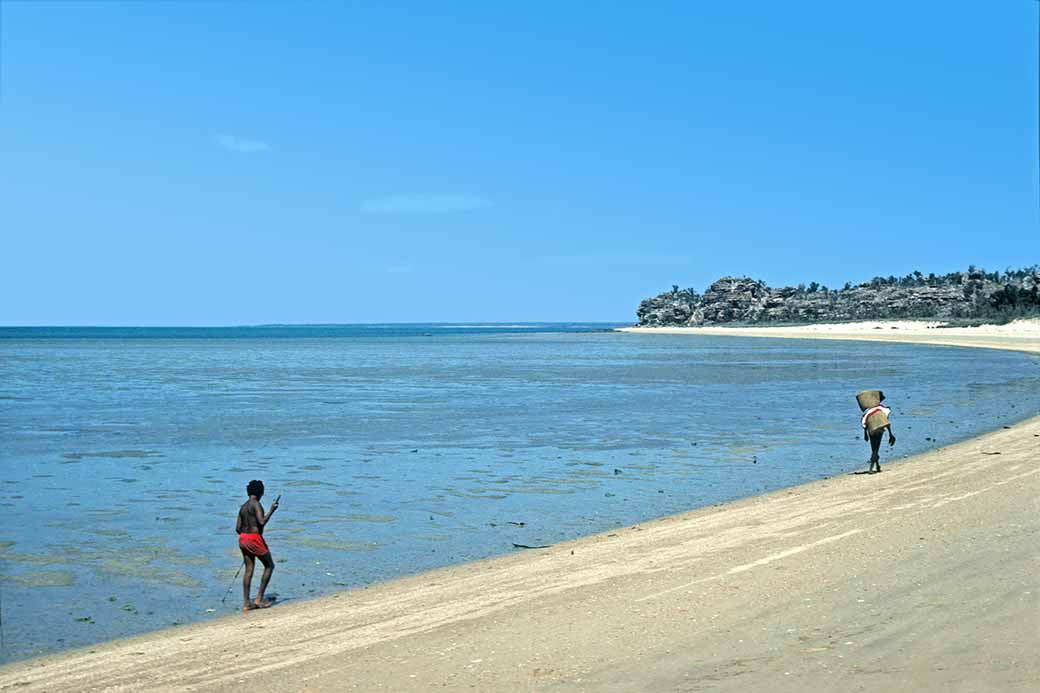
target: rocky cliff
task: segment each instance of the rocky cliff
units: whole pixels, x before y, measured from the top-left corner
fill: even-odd
[[[703,294],[674,286],[672,290],[642,301],[636,312],[640,326],[686,326],[741,323],[805,322],[911,318],[949,318],[991,319],[1040,314],[1040,265],[1024,269],[991,274],[971,266],[966,272],[925,276],[918,272],[902,277],[880,277],[856,286],[849,284],[836,291],[814,283],[808,286],[772,288],[760,281],[745,277],[724,277],[713,283]]]

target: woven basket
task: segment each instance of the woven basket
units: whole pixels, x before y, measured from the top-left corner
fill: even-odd
[[[856,395],[857,402],[861,409],[861,411],[865,411],[880,404],[884,399],[884,395],[882,391],[878,390],[867,390],[861,392]]]
[[[889,420],[887,415],[883,411],[878,411],[871,415],[866,422],[868,432],[871,436],[882,430],[885,426],[889,425]]]

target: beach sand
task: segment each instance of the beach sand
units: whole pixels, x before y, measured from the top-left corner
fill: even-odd
[[[1005,349],[1033,352],[1040,352],[1040,319],[1016,320],[1004,325],[981,325],[977,327],[943,327],[944,323],[936,321],[879,321],[770,327],[737,327],[717,326],[695,327],[634,327],[620,328],[616,331],[643,334],[676,334],[784,338],[901,342],[924,344]]]
[[[314,600],[165,631],[0,667],[0,691],[131,689],[232,690],[246,684],[290,690],[368,690],[781,691],[1035,691],[1040,687],[1040,423],[1040,417],[891,465],[883,454],[881,475],[849,474],[552,546],[444,569]],[[1040,339],[1016,333],[959,336],[943,329],[938,342],[1040,351]],[[933,329],[917,338],[900,329],[898,341],[930,341]],[[862,338],[863,332],[835,330],[829,338]]]

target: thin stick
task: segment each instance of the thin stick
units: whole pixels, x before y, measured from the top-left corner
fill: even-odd
[[[230,584],[221,601],[221,604],[224,604],[233,587],[244,564],[244,559],[243,563],[239,565],[234,577]]]

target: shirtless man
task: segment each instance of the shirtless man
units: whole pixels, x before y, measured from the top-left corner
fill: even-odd
[[[270,602],[263,598],[274,569],[274,564],[269,550],[262,536],[264,528],[278,507],[280,496],[274,501],[266,515],[260,501],[264,493],[264,483],[259,480],[251,480],[247,486],[248,500],[240,507],[236,524],[236,531],[239,536],[239,546],[243,556],[245,570],[243,576],[243,611],[272,606]],[[265,566],[255,602],[250,601],[251,582],[257,558]]]

